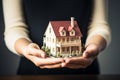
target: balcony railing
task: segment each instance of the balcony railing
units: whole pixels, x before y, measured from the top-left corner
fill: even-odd
[[[65,47],[70,46],[80,46],[81,42],[79,41],[71,41],[67,42],[58,42],[57,45],[58,47],[62,46],[64,47],[67,46]]]

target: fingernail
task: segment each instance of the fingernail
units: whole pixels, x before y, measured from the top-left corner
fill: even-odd
[[[87,52],[86,51],[83,55],[83,57],[87,58],[88,54],[87,56]]]

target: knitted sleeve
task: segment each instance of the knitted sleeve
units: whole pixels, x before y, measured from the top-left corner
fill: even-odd
[[[3,3],[3,7],[4,21],[5,25],[4,38],[6,45],[11,52],[12,50],[12,52],[17,54],[17,53],[14,48],[14,45],[17,39],[18,40],[20,38],[25,38],[30,41],[31,41],[29,38],[28,33],[30,32],[26,29],[28,28],[24,21],[22,10],[22,6],[21,1],[23,0],[3,0],[2,3]]]
[[[94,8],[93,12],[92,21],[89,27],[87,40],[86,39],[86,45],[88,45],[87,41],[90,41],[89,40],[90,38],[95,35],[100,35],[106,40],[107,46],[108,46],[111,40],[111,33],[108,22],[107,21],[107,5],[106,0],[93,0],[95,1]]]

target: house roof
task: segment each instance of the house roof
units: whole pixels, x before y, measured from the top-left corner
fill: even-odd
[[[61,27],[63,30],[63,26],[66,32],[66,36],[70,36],[69,33],[69,32],[71,28],[70,24],[71,26],[71,21],[50,21],[50,23],[56,36],[59,37],[60,37],[60,34],[59,31]],[[75,30],[75,36],[81,36],[82,38],[82,34],[79,27],[76,20],[75,22],[74,20],[74,25],[73,29]]]

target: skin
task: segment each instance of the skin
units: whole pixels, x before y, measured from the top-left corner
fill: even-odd
[[[89,66],[94,60],[103,49],[104,51],[104,49],[106,46],[106,42],[103,37],[99,35],[97,35],[93,36],[90,40],[89,38],[88,44],[85,49],[85,51],[84,51],[82,56],[80,57],[64,58],[50,58],[46,57],[46,55],[44,51],[40,49],[38,45],[34,43],[30,42],[27,40],[23,38],[18,39],[15,43],[15,49],[19,54],[24,56],[29,60],[33,62],[37,67],[44,68],[58,68],[65,67],[74,69],[81,68],[85,68]]]
[[[66,67],[75,69],[80,68],[85,68],[89,66],[90,64],[91,66],[91,64],[101,51],[105,48],[106,44],[106,42],[103,37],[99,36],[101,35],[95,35],[97,36],[93,36],[90,40],[89,38],[88,45],[86,47],[85,51],[84,51],[82,56],[80,57],[66,58],[65,59],[65,63],[62,63],[62,67]]]

